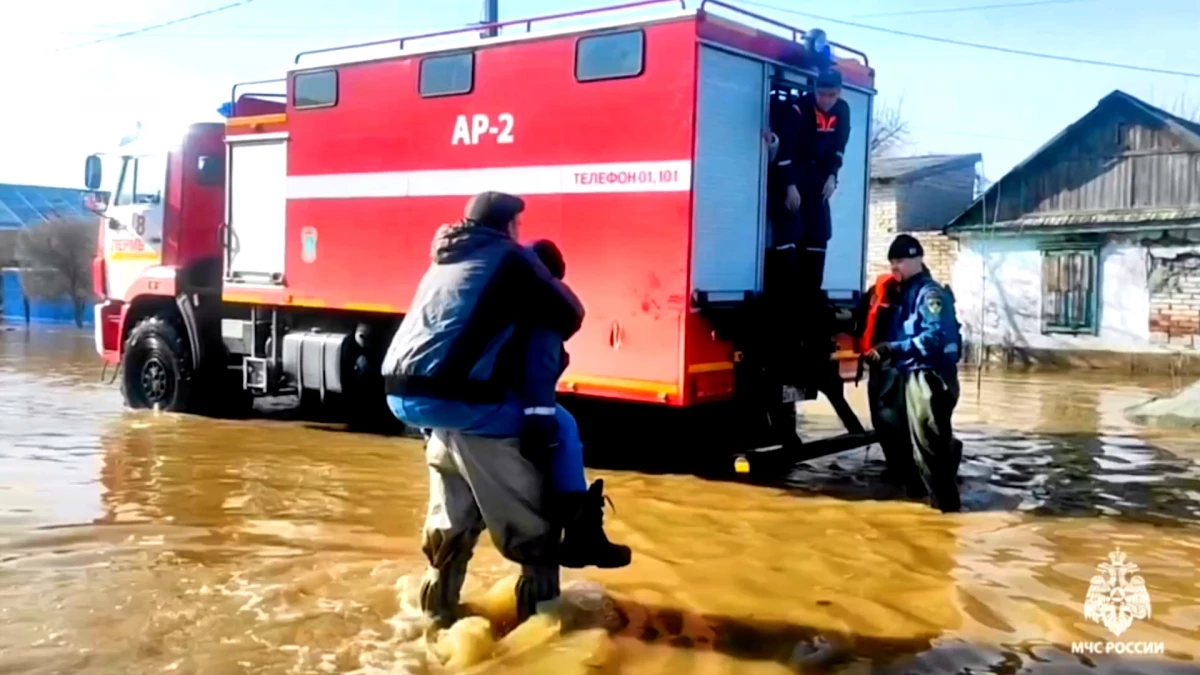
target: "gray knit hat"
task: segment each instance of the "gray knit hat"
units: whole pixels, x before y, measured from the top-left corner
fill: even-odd
[[[478,225],[498,230],[504,230],[511,221],[526,208],[522,199],[514,195],[500,192],[489,191],[480,193],[474,196],[467,202],[464,212],[464,218]]]

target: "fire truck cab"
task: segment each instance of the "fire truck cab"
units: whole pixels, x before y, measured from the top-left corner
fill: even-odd
[[[816,396],[811,382],[783,382],[758,347],[767,229],[765,199],[767,148],[763,140],[771,96],[804,89],[825,60],[842,73],[852,129],[832,206],[833,228],[823,283],[831,311],[853,307],[863,290],[867,211],[868,145],[875,75],[863,53],[714,0],[689,11],[677,0],[655,0],[495,25],[501,34],[480,38],[473,28],[302,53],[277,94],[254,93],[271,82],[235,86],[224,123],[194,124],[165,152],[152,156],[121,150],[120,180],[102,222],[95,272],[97,352],[119,366],[127,405],[199,412],[242,406],[254,396],[296,393],[304,400],[340,399],[351,411],[383,403],[380,360],[429,262],[429,242],[438,225],[458,219],[467,197],[483,190],[505,190],[527,199],[522,238],[551,238],[567,260],[567,281],[583,300],[588,313],[581,331],[567,344],[572,359],[559,387],[567,395],[703,410],[739,405],[789,443],[795,437],[794,398]],[[852,377],[854,341],[844,312],[811,371]],[[534,31],[536,25],[623,13],[625,20]],[[163,192],[143,198],[136,186],[156,162]],[[100,158],[92,155],[86,164],[89,188],[101,181]],[[380,56],[355,53],[368,48],[389,50]]]

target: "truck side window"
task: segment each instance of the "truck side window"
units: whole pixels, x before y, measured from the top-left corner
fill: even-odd
[[[645,58],[645,33],[640,29],[636,30],[609,33],[580,38],[576,43],[575,77],[578,82],[583,82],[638,77],[644,72]]]
[[[336,70],[324,70],[296,74],[293,79],[292,103],[294,108],[301,109],[332,107],[336,105],[338,100],[338,74]]]
[[[421,60],[419,70],[419,95],[424,98],[467,94],[473,91],[474,69],[474,52],[429,57]]]

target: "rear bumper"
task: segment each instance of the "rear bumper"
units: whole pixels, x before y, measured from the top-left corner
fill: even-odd
[[[120,360],[120,341],[121,323],[124,313],[125,303],[116,300],[108,299],[94,306],[94,331],[95,347],[99,356],[109,363],[114,364]]]

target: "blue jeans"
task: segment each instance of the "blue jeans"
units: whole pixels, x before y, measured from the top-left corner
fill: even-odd
[[[515,438],[521,435],[524,415],[521,404],[514,400],[496,404],[472,404],[419,397],[404,397],[388,396],[387,401],[393,415],[408,426],[422,429],[443,428],[480,436],[498,438]],[[551,462],[551,483],[558,492],[583,492],[587,490],[583,461],[582,443],[576,419],[564,408],[556,404],[556,420],[558,424],[558,449]]]

